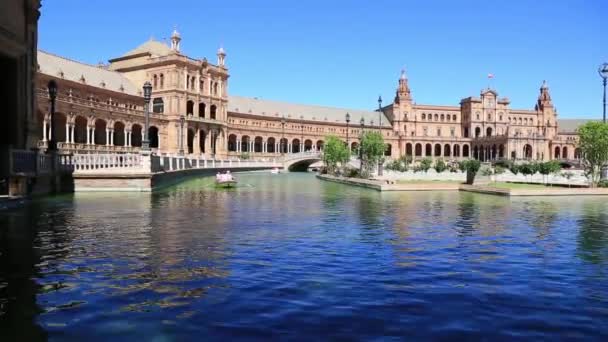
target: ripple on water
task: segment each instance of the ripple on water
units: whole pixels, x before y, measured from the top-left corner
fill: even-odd
[[[608,339],[608,274],[608,202],[597,198],[520,200],[450,192],[381,194],[374,191],[321,182],[308,175],[283,175],[251,174],[238,177],[247,187],[218,192],[207,179],[189,181],[155,194],[80,194],[36,202],[20,211],[0,214],[0,226],[9,228],[0,232],[0,328],[8,337],[39,330],[53,339],[82,340],[94,336],[102,339],[189,340],[204,336],[210,339],[380,339],[388,337],[408,337],[412,339]]]

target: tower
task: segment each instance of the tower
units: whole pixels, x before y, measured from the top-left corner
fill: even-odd
[[[394,101],[392,122],[394,131],[407,135],[408,128],[407,127],[407,122],[414,119],[412,116],[412,98],[405,70],[402,70],[399,80]]]
[[[557,134],[557,114],[551,99],[549,88],[546,81],[543,82],[540,88],[540,94],[539,94],[535,108],[538,114],[539,126],[542,126],[543,134],[546,138],[551,139]]]
[[[181,37],[177,29],[174,29],[174,30],[171,36],[171,50],[175,52],[180,52],[180,45]]]
[[[225,63],[225,60],[226,54],[223,48],[224,47],[220,47],[217,52],[218,61],[218,65],[221,67],[224,67]]]

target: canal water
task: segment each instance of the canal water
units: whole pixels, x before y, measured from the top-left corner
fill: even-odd
[[[601,198],[533,198],[511,199],[459,192],[383,193],[319,181],[310,174],[240,174],[238,189],[215,189],[210,178],[191,180],[154,194],[76,194],[35,201],[24,209],[0,212],[0,341],[56,340],[155,341],[273,339],[379,339],[398,336],[413,339],[575,339],[608,340],[608,202]]]

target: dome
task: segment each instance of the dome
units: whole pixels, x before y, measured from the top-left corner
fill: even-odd
[[[217,54],[224,55],[226,54],[224,49],[222,48],[224,47],[220,47],[217,52]]]

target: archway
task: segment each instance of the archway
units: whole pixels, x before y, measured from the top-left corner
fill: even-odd
[[[556,146],[554,150],[554,159],[559,159],[561,156],[561,151],[559,146]]]
[[[204,102],[200,102],[199,105],[198,112],[198,116],[202,118],[206,117],[205,116],[205,114],[206,104]]]
[[[456,143],[453,147],[453,156],[456,157],[460,157],[460,146],[457,144]]]
[[[412,150],[412,145],[411,143],[407,143],[406,145],[406,149],[405,154],[407,156],[411,156],[413,155]]]
[[[216,119],[216,115],[217,107],[216,105],[211,105],[210,110],[210,119],[214,119],[214,120]]]
[[[187,152],[188,154],[192,154],[194,151],[193,146],[194,148],[194,130],[190,128],[188,128],[187,133]]]
[[[237,150],[237,138],[235,134],[230,134],[228,138],[228,151],[231,152],[236,152]]]
[[[386,144],[385,147],[385,151],[384,155],[390,157],[392,154],[392,145],[390,144]]]
[[[317,151],[322,151],[324,146],[324,141],[322,140],[318,140],[316,143],[316,147]]]
[[[574,151],[574,158],[577,159],[581,159],[582,155],[581,157],[581,150],[580,148],[576,148]]]
[[[133,124],[131,130],[131,146],[137,147],[141,147],[142,143],[142,126],[138,124]]]
[[[67,132],[66,128],[67,118],[65,114],[58,112],[54,115],[53,123],[54,121],[54,129],[55,137],[53,137],[53,140],[57,143],[62,142],[66,142],[68,141],[67,136]]]
[[[445,144],[444,147],[444,152],[443,156],[446,157],[450,157],[451,155],[451,146],[449,144]]]
[[[102,119],[97,119],[95,122],[95,132],[94,143],[98,145],[104,145],[107,143],[106,138],[106,121]]]
[[[76,116],[75,120],[74,121],[75,126],[74,127],[74,142],[77,143],[85,144],[87,143],[86,138],[87,140],[87,119],[84,117],[80,116]]]
[[[491,152],[491,157],[490,155],[491,160],[495,160],[497,156],[497,147],[494,143],[494,145],[492,145]]]
[[[187,107],[186,114],[189,115],[193,115],[194,111],[194,102],[190,100],[188,101],[187,102]]]
[[[292,153],[299,153],[300,151],[300,140],[298,139],[293,139],[292,142]]]
[[[492,129],[491,127],[487,127],[486,132],[486,136],[491,137],[492,135],[493,130]]]
[[[199,140],[198,138],[199,149],[201,153],[206,153],[206,146],[205,142],[206,142],[207,135],[205,131],[201,129],[198,134]],[[234,140],[235,139],[233,144],[232,147],[235,148],[236,146],[235,141],[236,143],[236,136],[234,136]],[[230,152],[230,142],[228,143],[229,149]]]
[[[288,140],[286,138],[282,138],[280,141],[280,145],[279,147],[280,153],[288,153]]]
[[[476,138],[480,137],[481,133],[481,129],[480,127],[476,127],[475,130],[475,136]]]
[[[259,136],[258,136],[254,138],[254,148],[253,152],[257,153],[261,153],[263,149],[263,138]]]
[[[463,157],[469,157],[469,151],[470,153],[469,148],[470,150],[469,145],[465,144],[462,149],[463,149],[463,154],[462,152]]]
[[[422,156],[422,145],[419,143],[415,145],[415,156]]]
[[[357,151],[358,149],[358,142],[352,142],[351,145],[351,151]]]
[[[502,144],[499,145],[498,153],[498,157],[501,159],[505,157],[505,146]]]
[[[438,157],[441,156],[441,151],[442,149],[440,144],[435,144],[434,151],[434,156]]]
[[[304,143],[304,151],[311,151],[312,149],[312,141],[308,139],[306,139]]]
[[[275,153],[276,151],[276,142],[275,138],[271,137],[267,139],[267,148],[266,146],[267,153]]]
[[[155,126],[150,126],[149,129],[149,138],[150,148],[158,148],[159,146],[159,129]]]
[[[430,144],[426,144],[425,149],[425,156],[432,156],[432,145]]]
[[[124,146],[125,144],[125,125],[121,122],[118,121],[114,123],[114,138],[113,136],[114,141],[114,145],[119,146]]]
[[[527,159],[531,159],[533,155],[532,148],[532,146],[528,144],[526,144],[525,146],[524,144],[523,150],[524,158]]]
[[[474,146],[473,149],[473,158],[477,160],[481,159],[479,157],[479,150],[478,146]]]
[[[568,149],[565,145],[562,149],[562,158],[564,159],[568,159]]]
[[[245,135],[241,137],[241,152],[251,152],[250,149],[250,140],[249,136]]]

